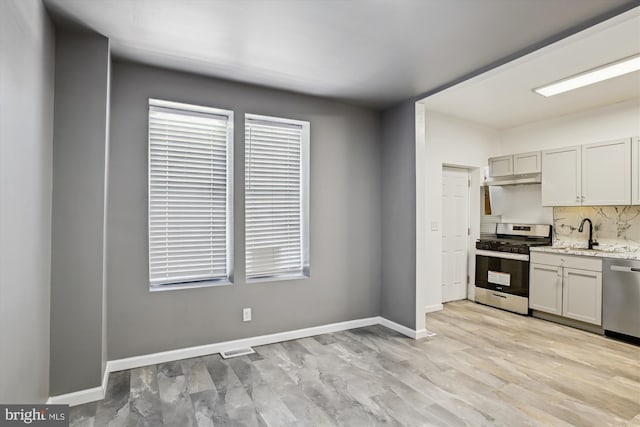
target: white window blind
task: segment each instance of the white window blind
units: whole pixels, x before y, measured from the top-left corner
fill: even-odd
[[[309,123],[261,116],[247,115],[245,121],[245,244],[246,278],[253,279],[286,276],[308,275],[308,169]]]
[[[150,286],[228,279],[231,269],[230,243],[231,227],[231,165],[233,113],[228,111],[151,99],[149,105],[149,265]]]

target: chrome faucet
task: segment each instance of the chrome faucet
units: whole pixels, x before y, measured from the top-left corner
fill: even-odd
[[[594,246],[598,246],[599,244],[598,242],[593,239],[593,226],[592,221],[588,218],[584,218],[581,222],[578,230],[579,232],[583,232],[584,227],[584,223],[588,221],[589,223],[589,230],[588,245],[588,249],[592,250]]]

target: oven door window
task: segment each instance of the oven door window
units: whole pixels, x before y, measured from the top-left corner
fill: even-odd
[[[529,263],[525,261],[514,260],[478,255],[476,257],[476,271],[475,278],[476,286],[483,288],[504,292],[515,295],[527,297],[529,288]]]

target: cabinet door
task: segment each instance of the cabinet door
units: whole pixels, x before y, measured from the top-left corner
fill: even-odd
[[[577,206],[581,205],[581,146],[542,151],[542,206]]]
[[[515,154],[513,162],[514,162],[514,174],[518,175],[521,174],[526,174],[541,173],[541,152],[537,152],[531,152],[527,153]]]
[[[491,177],[509,176],[513,174],[513,158],[512,154],[507,156],[495,157],[489,159],[489,173]]]
[[[562,267],[530,263],[530,279],[529,308],[558,315],[562,315],[562,299],[563,295],[562,288]]]
[[[584,270],[569,268],[564,268],[563,283],[562,315],[569,318],[592,324],[602,325],[602,273],[593,271]]]
[[[631,185],[632,191],[632,199],[631,203],[634,205],[640,205],[640,138],[637,137],[632,139],[632,181]]]
[[[582,204],[590,206],[613,205],[631,205],[631,142],[629,138],[620,140],[584,145],[582,149]]]

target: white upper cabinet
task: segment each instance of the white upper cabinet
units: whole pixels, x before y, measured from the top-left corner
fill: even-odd
[[[631,187],[632,191],[631,202],[634,205],[640,205],[640,138],[637,137],[632,139],[631,146],[632,144],[632,176]]]
[[[582,145],[582,204],[591,206],[600,205],[631,205],[631,142],[629,138],[619,140]]]
[[[513,155],[513,173],[516,175],[528,174],[541,173],[541,151],[536,151],[538,152],[533,152],[517,154]]]
[[[503,156],[491,158],[489,160],[489,173],[491,177],[495,177],[510,176],[514,174],[513,163],[514,157],[512,154],[507,156]]]
[[[500,177],[541,173],[541,151],[537,152],[532,152],[501,156],[497,157],[489,158],[489,173],[491,177]]]
[[[581,189],[581,171],[582,167],[581,154],[581,146],[575,146],[543,151],[542,154],[542,206],[579,206],[582,202],[581,198],[582,194]]]
[[[632,185],[632,161],[631,138],[542,151],[542,206],[580,206],[629,205],[632,201],[632,189],[636,191],[637,199],[636,203],[640,204],[640,179],[636,168],[634,177],[636,179]]]

